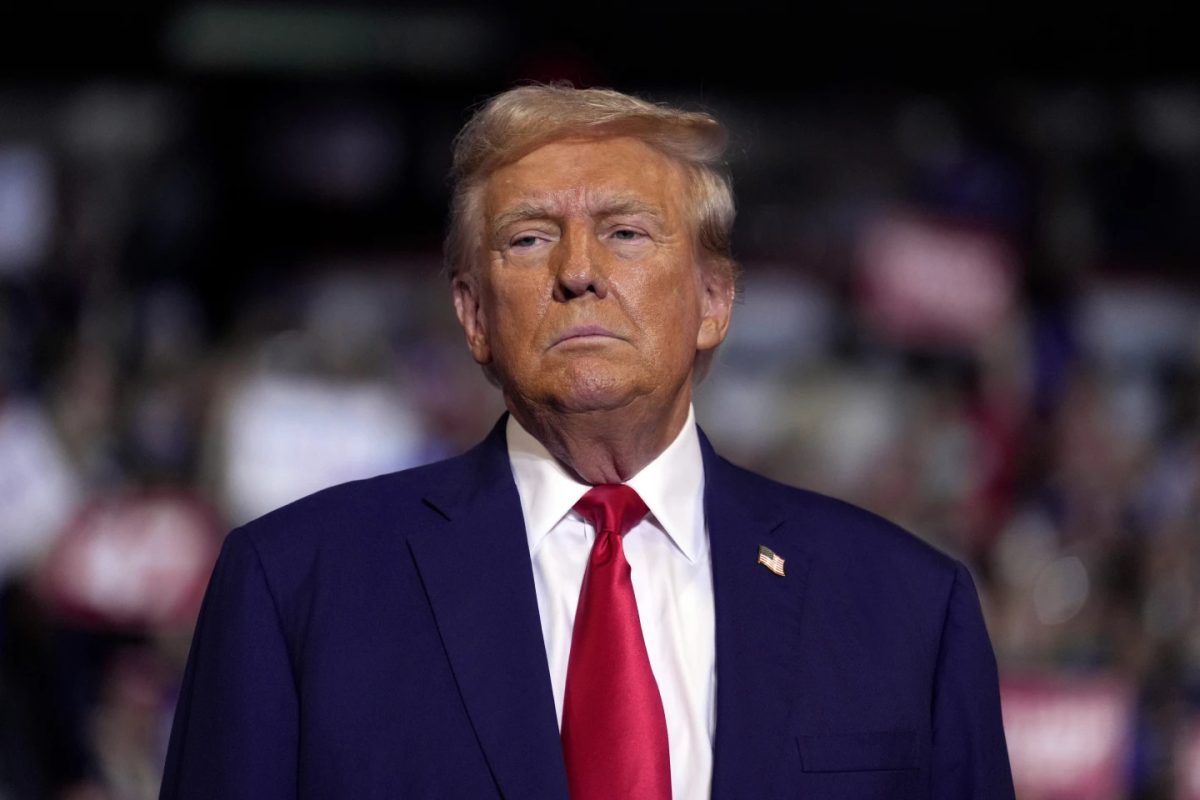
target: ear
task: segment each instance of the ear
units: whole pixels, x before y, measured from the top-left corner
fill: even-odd
[[[475,361],[482,365],[491,362],[492,356],[487,335],[487,328],[477,279],[471,275],[458,274],[452,280],[452,293],[456,314],[466,336],[468,346]]]
[[[696,347],[698,351],[705,351],[714,349],[725,339],[730,322],[735,293],[735,287],[732,270],[721,264],[719,265],[702,265],[698,268],[701,296],[701,322],[697,336]]]

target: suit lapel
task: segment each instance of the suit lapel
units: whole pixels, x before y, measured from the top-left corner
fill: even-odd
[[[789,732],[799,673],[801,616],[810,558],[797,538],[782,539],[783,516],[778,509],[763,505],[762,491],[745,485],[744,473],[717,456],[702,433],[706,490],[705,502],[712,561],[716,623],[716,728],[712,800],[772,797],[779,765],[793,737]],[[779,577],[757,562],[758,546],[763,544],[785,558],[785,577]]]
[[[409,545],[422,579],[467,712],[500,792],[506,798],[567,798],[567,787],[555,710],[541,629],[522,511],[508,461],[503,417],[486,441],[464,457],[460,481],[448,482],[443,491],[425,500],[446,518],[446,525],[409,538]]]

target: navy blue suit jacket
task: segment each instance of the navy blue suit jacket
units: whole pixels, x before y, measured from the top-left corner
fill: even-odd
[[[186,669],[166,765],[162,798],[387,798],[568,798],[565,773],[521,507],[508,462],[502,421],[480,446],[448,461],[329,489],[278,510],[230,534],[212,576]],[[1014,797],[1000,716],[995,662],[971,579],[963,566],[874,515],[840,502],[769,481],[721,459],[702,435],[716,617],[716,727],[712,798],[736,798],[925,798],[976,800]],[[785,578],[755,563],[760,544],[786,558]]]

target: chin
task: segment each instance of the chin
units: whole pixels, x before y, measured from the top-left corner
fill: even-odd
[[[613,410],[627,405],[640,394],[633,382],[610,370],[589,368],[583,364],[568,371],[553,393],[554,405],[565,412],[578,413]]]

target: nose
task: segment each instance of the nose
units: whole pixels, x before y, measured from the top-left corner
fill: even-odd
[[[607,282],[601,265],[598,260],[601,254],[595,251],[596,243],[589,230],[584,230],[585,226],[568,226],[568,229],[556,248],[555,279],[553,296],[556,301],[564,302],[593,293],[597,299],[603,299],[607,294]]]

